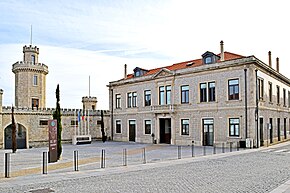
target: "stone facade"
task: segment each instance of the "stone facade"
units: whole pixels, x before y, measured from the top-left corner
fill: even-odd
[[[125,141],[135,141],[145,143],[166,143],[182,145],[189,145],[193,143],[200,145],[207,145],[220,144],[226,142],[238,142],[245,145],[258,147],[262,145],[283,141],[289,139],[290,123],[289,114],[290,102],[290,80],[258,59],[254,56],[232,59],[190,67],[191,63],[187,67],[171,70],[164,68],[149,70],[143,77],[132,74],[121,80],[112,82],[108,86],[110,90],[110,100],[111,122],[113,129],[114,140]],[[170,104],[164,102],[167,88],[170,88]],[[182,101],[182,88],[187,88],[187,102]],[[269,101],[269,91],[268,82],[272,82],[272,102]],[[146,106],[146,91],[150,92],[151,104]],[[230,92],[237,87],[236,95],[234,100],[230,99]],[[256,79],[263,80],[263,86],[258,88]],[[214,91],[209,91],[209,83],[214,83]],[[210,93],[214,93],[215,100],[209,101]],[[231,80],[238,82],[235,86],[229,86]],[[280,97],[276,96],[278,87],[280,87]],[[136,105],[127,105],[133,101],[136,100]],[[272,122],[271,130],[269,130],[270,118]],[[202,85],[207,87],[203,94]],[[200,99],[206,95],[205,102]],[[258,97],[261,92],[264,97]],[[280,102],[276,103],[279,97]]]
[[[18,62],[14,64],[12,70],[15,75],[15,101],[14,116],[17,126],[17,141],[19,148],[26,148],[40,146],[48,145],[48,125],[47,121],[53,118],[53,112],[56,110],[52,108],[46,108],[46,78],[45,78],[48,73],[48,67],[42,63],[38,63],[39,48],[31,46],[23,46],[24,61]],[[96,109],[97,101],[97,97],[83,97],[82,101],[83,103],[84,109],[61,109],[62,119],[62,138],[63,142],[71,142],[74,135],[90,134],[93,140],[100,139],[101,137],[101,111]],[[2,102],[3,90],[0,88],[0,148],[6,148],[11,141],[11,133],[12,111],[11,107],[3,106]],[[104,112],[104,121],[105,131],[109,139],[111,138],[110,131],[110,113],[106,109]],[[32,104],[32,99],[38,99],[39,103],[36,106]],[[33,79],[37,75],[37,80]]]

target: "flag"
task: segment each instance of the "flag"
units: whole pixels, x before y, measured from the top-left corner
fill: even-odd
[[[80,123],[80,111],[78,111],[78,123]]]

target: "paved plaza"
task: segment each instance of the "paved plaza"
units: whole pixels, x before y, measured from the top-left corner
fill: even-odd
[[[0,192],[32,192],[36,193],[55,192],[272,192],[289,192],[290,180],[290,144],[289,142],[259,149],[250,149],[244,150],[234,148],[230,149],[228,144],[224,150],[220,147],[214,149],[211,147],[194,147],[194,153],[191,146],[184,146],[180,147],[171,145],[159,145],[132,143],[109,142],[103,143],[97,141],[92,144],[75,146],[67,144],[63,146],[63,158],[57,163],[53,163],[49,164],[47,174],[42,174],[42,153],[48,150],[45,148],[36,148],[24,150],[18,150],[16,154],[11,154],[11,178],[6,178],[2,175],[0,179]],[[78,150],[79,156],[79,164],[78,171],[74,171],[73,156],[73,150]],[[105,168],[100,168],[100,154],[102,149],[106,151],[105,164]],[[124,166],[124,148],[127,153],[127,159],[126,166]],[[4,175],[4,160],[0,164]],[[4,159],[4,154],[8,150],[0,150]]]

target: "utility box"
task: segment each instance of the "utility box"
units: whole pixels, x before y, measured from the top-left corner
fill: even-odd
[[[247,138],[246,141],[246,147],[249,148],[253,148],[253,139],[251,138]]]

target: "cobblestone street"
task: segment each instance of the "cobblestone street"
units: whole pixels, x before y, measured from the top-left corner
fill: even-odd
[[[290,143],[288,142],[282,145],[273,146],[268,148],[254,149],[236,152],[230,152],[222,154],[210,155],[193,158],[187,158],[175,160],[168,160],[163,162],[142,164],[123,167],[116,167],[101,169],[90,171],[89,170],[76,172],[56,173],[50,174],[40,179],[34,179],[30,176],[6,180],[1,186],[0,192],[43,192],[126,192],[189,192],[227,192],[231,193],[236,192],[270,192],[290,179]]]

